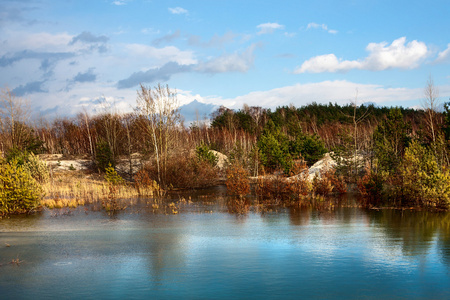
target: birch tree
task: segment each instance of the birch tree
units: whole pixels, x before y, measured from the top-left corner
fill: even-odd
[[[173,148],[177,140],[177,126],[181,124],[181,120],[178,105],[177,95],[175,90],[170,89],[168,85],[164,86],[159,84],[153,88],[146,87],[141,84],[137,98],[137,110],[140,116],[144,117],[146,121],[143,126],[143,133],[148,137],[151,143],[155,157],[159,183],[164,189],[166,186],[167,162],[170,156],[170,152]]]
[[[436,142],[436,134],[437,136],[436,128],[437,130],[436,122],[437,122],[436,118],[440,103],[439,100],[439,89],[435,86],[433,78],[430,76],[425,87],[424,92],[424,99],[422,105],[426,115],[426,121],[430,131],[431,139],[434,145]]]
[[[21,142],[22,137],[24,134],[25,126],[22,125],[28,120],[30,114],[28,102],[22,98],[16,97],[8,87],[6,87],[0,91],[0,125],[1,135],[3,136],[1,144],[1,150],[4,151],[10,148],[19,147]]]

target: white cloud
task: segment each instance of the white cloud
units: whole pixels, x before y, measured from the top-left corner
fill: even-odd
[[[144,28],[140,30],[142,31],[141,32],[144,34],[159,34],[160,32],[161,31],[153,28]]]
[[[381,85],[369,84],[360,84],[343,80],[337,80],[335,81],[326,81],[314,83],[298,84],[273,89],[265,91],[257,91],[233,98],[209,97],[200,97],[196,95],[191,100],[198,99],[205,103],[212,103],[218,105],[224,105],[230,108],[240,109],[245,102],[250,106],[260,106],[266,108],[274,108],[281,106],[293,104],[297,107],[309,104],[313,102],[327,104],[330,102],[337,103],[341,105],[350,103],[355,97],[356,90],[358,90],[358,103],[373,102],[379,104],[383,104],[390,105],[393,101],[397,101],[398,105],[403,101],[416,101],[419,103],[423,92],[422,88],[411,89],[405,88],[389,88]],[[450,93],[450,87],[439,87]],[[187,102],[186,97],[189,95],[184,95],[183,102]]]
[[[5,40],[0,48],[0,54],[8,52],[13,52],[25,50],[57,52],[72,51],[76,48],[76,46],[70,47],[68,46],[74,37],[75,36],[65,33],[59,33],[53,34],[46,32],[34,33],[30,33],[18,31],[12,31],[5,34],[4,38]]]
[[[450,44],[448,44],[446,49],[443,51],[438,53],[438,56],[435,62],[439,63],[442,62],[450,61]]]
[[[265,23],[257,26],[258,30],[259,29],[261,30],[257,33],[258,35],[267,34],[273,33],[275,30],[284,28],[284,25],[281,25],[277,23]]]
[[[173,14],[188,14],[188,10],[185,9],[181,7],[177,7],[173,8],[168,8],[169,12]]]
[[[136,58],[136,56],[148,59],[152,59],[160,65],[161,65],[170,61],[176,62],[181,65],[187,65],[196,64],[197,62],[192,51],[183,51],[174,46],[167,46],[162,48],[158,48],[146,45],[140,44],[129,44],[125,46],[127,50],[130,55]]]
[[[202,41],[201,37],[197,35],[191,35],[188,40],[188,43],[191,45],[203,47],[211,47],[222,48],[227,44],[234,42],[235,38],[239,36],[238,35],[230,31],[227,32],[221,36],[217,34],[214,34],[209,41]]]
[[[290,32],[292,33],[285,32],[284,34],[285,36],[290,38],[296,36],[296,33],[294,32]]]
[[[254,57],[254,50],[257,46],[257,44],[253,44],[241,53],[237,53],[227,54],[220,56],[205,62],[199,64],[195,69],[200,72],[211,73],[239,72],[245,72],[249,70],[253,65]]]
[[[312,22],[307,25],[307,30],[312,29],[321,29],[328,32],[328,33],[332,34],[336,34],[339,32],[336,30],[332,29],[328,29],[328,26],[325,24],[320,24]]]
[[[116,0],[111,2],[113,3],[111,4],[119,6],[125,5],[131,0]]]
[[[343,60],[339,59],[333,54],[320,55],[312,58],[306,61],[293,72],[298,73],[345,72],[354,69],[359,69],[375,71],[379,71],[393,68],[410,69],[418,67],[421,62],[429,55],[429,51],[425,43],[414,40],[406,44],[405,36],[393,41],[389,46],[386,42],[378,43],[370,43],[365,49],[370,53],[364,60]]]

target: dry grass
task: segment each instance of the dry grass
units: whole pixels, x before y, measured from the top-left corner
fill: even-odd
[[[47,183],[43,184],[43,188],[46,196],[41,201],[41,205],[51,208],[75,207],[93,203],[105,202],[110,201],[112,197],[115,199],[134,198],[142,195],[143,190],[141,189],[139,194],[138,190],[131,184],[125,183],[115,187],[113,196],[111,190],[111,185],[100,176],[82,174],[82,172],[63,172],[54,175]],[[149,189],[145,189],[146,196],[153,196],[153,191]]]

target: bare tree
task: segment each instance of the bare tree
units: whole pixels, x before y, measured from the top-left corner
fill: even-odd
[[[424,110],[426,115],[426,120],[430,131],[433,144],[436,143],[436,118],[437,112],[439,108],[440,103],[439,98],[439,89],[435,86],[434,81],[431,75],[430,75],[424,90],[424,95],[425,97],[422,104]]]
[[[8,87],[6,87],[0,91],[0,129],[3,136],[2,140],[7,141],[7,146],[2,143],[1,147],[3,152],[6,148],[17,147],[20,145],[20,140],[23,134],[22,130],[25,130],[25,126],[22,126],[28,121],[30,113],[28,101],[21,98],[16,97]]]
[[[144,117],[147,121],[144,126],[144,131],[151,139],[153,143],[153,148],[156,161],[158,176],[158,180],[162,187],[165,188],[166,182],[166,168],[170,153],[169,152],[174,145],[177,139],[177,126],[181,124],[180,114],[178,110],[178,103],[176,91],[170,89],[168,85],[162,86],[159,84],[153,88],[146,87],[141,84],[137,99],[137,110],[140,115]]]
[[[96,160],[95,159],[95,156],[93,144],[91,132],[90,127],[90,118],[86,109],[87,108],[83,108],[83,116],[86,128],[89,141],[90,154],[91,156],[92,161]]]

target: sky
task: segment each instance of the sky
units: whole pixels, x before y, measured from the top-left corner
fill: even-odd
[[[370,102],[382,106],[420,107],[425,97],[424,89],[430,77],[439,91],[439,99],[442,103],[450,100],[450,1],[423,1],[346,0],[336,1],[209,0],[187,1],[126,0],[0,0],[0,88],[10,90],[18,97],[28,100],[33,110],[45,116],[59,116],[72,115],[82,111],[99,112],[108,104],[114,104],[119,111],[131,111],[136,105],[138,85],[153,87],[160,83],[176,89],[180,106],[194,101],[240,109],[244,104],[274,109],[279,106],[292,105],[299,107],[313,102],[346,104],[356,100],[358,104]]]

